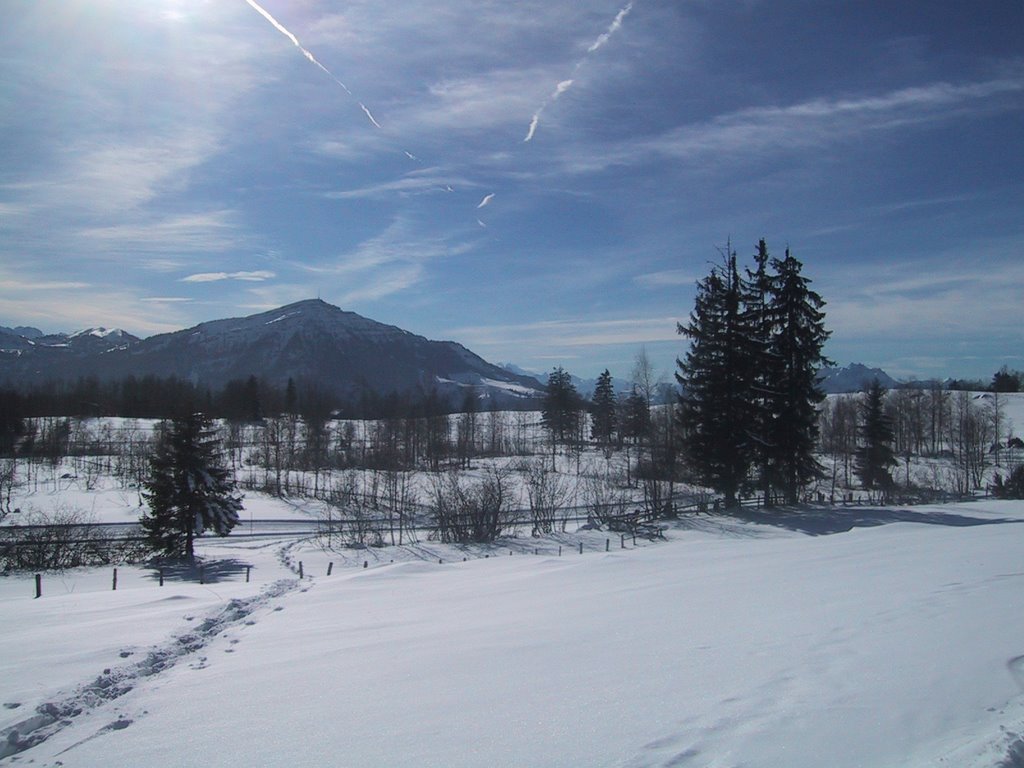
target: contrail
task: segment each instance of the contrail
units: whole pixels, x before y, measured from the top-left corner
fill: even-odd
[[[600,35],[588,49],[586,53],[590,54],[601,48],[622,25],[624,19],[631,11],[633,6],[633,2],[628,2],[618,13],[606,32]]]
[[[625,18],[631,11],[633,7],[632,1],[621,8],[605,32],[600,35],[588,48],[584,57],[577,62],[573,70],[574,75],[583,65],[587,58],[605,45],[608,41],[621,27]],[[533,115],[524,142],[529,142],[534,138],[543,110],[571,87],[575,81],[570,78],[558,83],[555,89]]]
[[[334,80],[349,96],[353,96],[352,91],[314,56],[309,50],[302,46],[296,36],[292,33],[254,0],[246,0],[247,4],[261,15],[296,46],[307,59]],[[377,128],[382,128],[370,111],[363,103],[359,102],[359,106],[373,125]]]
[[[361,102],[358,103],[360,107],[374,126],[378,128],[381,128],[380,124],[376,120],[367,107]]]

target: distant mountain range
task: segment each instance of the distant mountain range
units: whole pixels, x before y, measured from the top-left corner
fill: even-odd
[[[508,363],[495,366],[454,341],[433,341],[393,326],[382,324],[315,298],[250,316],[206,322],[187,329],[142,339],[119,329],[93,328],[70,334],[45,334],[35,327],[0,327],[0,385],[22,389],[53,381],[73,382],[87,376],[105,382],[133,376],[175,377],[218,390],[229,381],[256,377],[281,388],[289,381],[314,383],[320,389],[346,399],[369,392],[382,396],[392,392],[415,395],[433,391],[458,403],[469,392],[500,407],[532,404],[543,395],[545,377]],[[822,370],[822,387],[828,394],[859,391],[876,377],[888,389],[900,384],[880,369],[853,364]],[[573,379],[578,391],[585,398],[592,394],[595,380]],[[675,386],[669,382],[655,396],[656,402],[669,402],[674,398]],[[616,388],[622,395],[631,391],[631,383],[615,379]]]
[[[140,339],[123,331],[97,328],[70,334],[45,335],[25,328],[0,329],[0,384],[22,388],[58,380],[72,382],[84,376],[106,381],[151,375],[164,378],[172,376],[214,388],[253,375],[278,387],[290,380],[313,382],[322,390],[352,399],[366,392],[415,394],[435,391],[446,397],[464,397],[468,391],[502,406],[532,400],[541,395],[538,381],[494,366],[461,345],[450,341],[432,341],[393,326],[382,324],[316,299],[245,317],[211,321],[183,330]]]

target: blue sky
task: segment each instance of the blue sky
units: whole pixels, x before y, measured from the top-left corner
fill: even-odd
[[[776,256],[789,246],[827,302],[828,351],[839,363],[863,362],[902,377],[989,376],[1003,364],[1024,369],[1024,5],[1020,2],[887,2],[619,0],[350,0],[18,0],[5,6],[0,50],[0,325],[34,325],[48,331],[117,326],[143,336],[314,297],[429,337],[460,341],[486,358],[544,371],[557,364],[586,377],[607,367],[625,377],[641,347],[666,376],[685,347],[674,327],[692,308],[694,289],[728,239],[745,258],[763,236]]]

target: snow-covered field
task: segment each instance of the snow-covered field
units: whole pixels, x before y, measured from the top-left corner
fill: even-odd
[[[770,524],[706,517],[677,524],[664,542],[559,556],[495,549],[491,558],[411,561],[325,568],[332,556],[307,543],[224,539],[203,544],[213,583],[203,585],[171,573],[162,589],[149,568],[121,568],[117,592],[110,591],[110,568],[45,577],[43,598],[33,601],[30,576],[0,578],[0,754],[36,739],[36,746],[0,759],[0,763],[48,766],[935,766],[1022,766],[1024,756],[1024,502],[987,502],[906,509],[815,510],[811,524],[790,516]],[[304,559],[306,578],[299,581],[291,568]],[[253,582],[245,584],[244,565],[252,566]]]

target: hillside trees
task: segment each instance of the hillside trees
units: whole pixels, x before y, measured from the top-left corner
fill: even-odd
[[[186,556],[190,561],[194,556],[194,537],[209,529],[224,537],[238,524],[241,498],[235,494],[234,482],[228,470],[223,464],[219,442],[210,422],[200,414],[192,414],[165,424],[150,460],[150,473],[145,483],[144,497],[150,510],[141,517],[141,524],[152,551],[172,557]]]
[[[724,495],[727,508],[737,505],[739,494],[748,488],[752,469],[756,469],[756,483],[769,502],[777,490],[789,504],[797,501],[801,489],[822,472],[814,454],[818,436],[817,406],[824,398],[817,386],[817,371],[828,362],[821,350],[829,335],[824,326],[823,299],[809,288],[810,281],[802,275],[802,264],[787,251],[784,259],[769,259],[767,247],[762,239],[755,254],[755,269],[741,276],[735,253],[728,246],[719,264],[698,284],[695,304],[688,323],[676,328],[692,342],[686,355],[678,363],[677,379],[681,387],[679,424],[684,449],[700,480]]]

